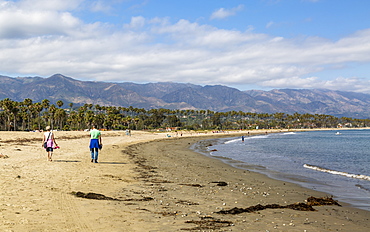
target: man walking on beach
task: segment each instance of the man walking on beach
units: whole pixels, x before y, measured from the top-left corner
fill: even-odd
[[[91,154],[91,162],[98,163],[98,157],[99,149],[103,148],[102,147],[102,145],[101,132],[95,128],[97,127],[95,126],[94,125],[90,131],[91,140],[90,138],[90,146],[89,146]]]

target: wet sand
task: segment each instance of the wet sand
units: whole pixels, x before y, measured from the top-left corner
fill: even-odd
[[[0,158],[0,182],[1,186],[0,203],[0,231],[367,231],[370,226],[370,212],[352,208],[340,202],[341,206],[312,206],[316,211],[301,211],[284,208],[265,209],[253,212],[246,212],[238,214],[222,214],[218,212],[236,207],[244,209],[252,206],[277,204],[283,206],[304,202],[309,196],[326,198],[327,194],[303,188],[297,185],[271,179],[261,174],[234,168],[218,160],[193,152],[188,148],[195,142],[204,139],[228,136],[237,136],[238,134],[212,134],[205,135],[185,134],[181,137],[166,138],[166,133],[150,133],[133,131],[132,136],[126,136],[124,132],[103,132],[103,150],[99,153],[99,164],[91,164],[88,147],[88,132],[55,132],[55,136],[60,149],[55,150],[52,163],[47,161],[46,153],[41,146],[42,134],[35,132],[0,132],[0,153],[10,158]]]

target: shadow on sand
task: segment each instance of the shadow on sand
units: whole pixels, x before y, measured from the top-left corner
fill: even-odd
[[[99,164],[126,164],[128,163],[120,162],[100,162],[99,160]]]
[[[82,161],[72,160],[53,160],[53,162],[60,162],[73,163],[80,162]]]
[[[73,163],[78,163],[83,161],[73,160],[53,160],[53,162],[58,162]],[[99,164],[115,164],[119,165],[122,164],[126,164],[128,163],[120,162],[111,162],[107,161],[109,162],[99,162]]]

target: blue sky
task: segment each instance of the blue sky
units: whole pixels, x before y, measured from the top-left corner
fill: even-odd
[[[252,89],[297,88],[319,88],[370,93],[370,0],[197,0],[89,0],[28,0],[8,1],[0,0],[0,75],[13,76],[39,76],[46,77],[59,73],[81,80],[90,80],[116,82],[133,82],[140,83],[169,81],[208,85],[220,84],[244,90]]]

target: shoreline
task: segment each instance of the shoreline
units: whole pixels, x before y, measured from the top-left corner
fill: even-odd
[[[293,183],[298,185],[304,188],[307,188],[322,192],[323,192],[352,207],[367,211],[370,211],[368,205],[368,201],[362,200],[361,202],[359,199],[360,195],[352,195],[352,198],[348,198],[348,195],[342,195],[333,189],[335,188],[328,189],[328,185],[323,182],[319,181],[321,179],[309,179],[302,175],[298,175],[291,173],[287,173],[283,171],[277,171],[263,166],[247,163],[243,161],[225,156],[212,154],[214,152],[208,148],[206,147],[222,144],[232,138],[235,139],[240,139],[237,137],[223,137],[219,139],[210,138],[204,142],[200,141],[194,144],[191,148],[192,150],[208,157],[218,159],[227,164],[233,167],[238,168],[243,170],[247,170],[263,174],[270,178],[281,181]],[[257,134],[250,136],[258,136]],[[367,195],[362,195],[363,198]],[[339,171],[332,171],[337,173]],[[347,174],[350,175],[356,175],[354,174]],[[214,151],[218,152],[216,149]]]
[[[172,151],[162,155],[161,161],[157,161],[155,156],[146,155],[145,165],[149,164],[162,175],[163,181],[159,181],[156,177],[147,176],[146,181],[153,183],[151,177],[155,179],[154,183],[161,182],[161,188],[172,184],[172,180],[176,179],[181,188],[188,188],[183,194],[177,195],[178,188],[174,188],[171,192],[175,195],[174,199],[178,199],[179,195],[186,198],[186,202],[192,205],[197,198],[196,205],[206,205],[206,209],[195,211],[198,215],[191,217],[188,212],[185,217],[190,217],[190,221],[199,222],[205,217],[209,217],[213,220],[221,220],[232,222],[234,226],[230,229],[237,231],[264,231],[268,230],[289,231],[329,231],[333,230],[354,231],[368,231],[370,212],[353,208],[346,204],[341,203],[343,207],[333,206],[318,206],[314,212],[274,209],[263,210],[256,213],[232,215],[220,215],[214,213],[221,210],[229,210],[235,207],[242,208],[258,205],[265,205],[274,204],[285,205],[300,202],[305,202],[309,196],[326,197],[326,193],[321,192],[302,187],[296,184],[286,182],[273,179],[262,174],[233,167],[217,159],[205,156],[189,150],[191,145],[200,138],[182,138],[171,142],[164,140],[155,142],[160,149],[165,147]],[[145,155],[153,148],[153,143],[139,145]],[[177,165],[169,167],[174,155],[178,163],[187,165]],[[175,212],[181,212],[181,207],[168,207]],[[218,183],[227,183],[226,187],[217,187]],[[171,194],[167,193],[165,198],[171,199]],[[170,206],[175,203],[166,203]],[[208,138],[213,139],[214,135]],[[166,192],[171,191],[166,188]],[[163,169],[167,170],[161,173]],[[357,222],[352,224],[353,220]]]
[[[278,204],[283,206],[299,202],[304,203],[309,196],[326,197],[325,193],[318,192],[289,183],[272,179],[262,174],[235,168],[216,159],[191,151],[189,147],[197,141],[215,137],[237,136],[244,132],[239,133],[195,136],[187,135],[180,137],[165,138],[165,134],[160,134],[134,131],[131,137],[125,136],[123,132],[103,132],[103,140],[104,148],[99,155],[99,164],[90,163],[88,147],[88,134],[84,132],[56,132],[56,140],[61,149],[55,151],[53,162],[47,162],[45,153],[41,148],[41,134],[10,132],[0,132],[0,152],[10,157],[6,159],[0,159],[0,183],[2,187],[0,217],[3,221],[0,230],[5,231],[184,231],[267,231],[334,231],[367,231],[370,226],[370,212],[345,206],[314,206],[315,211],[299,211],[291,209],[266,209],[251,213],[231,214],[219,214],[215,212],[235,208],[244,208],[257,205]]]

